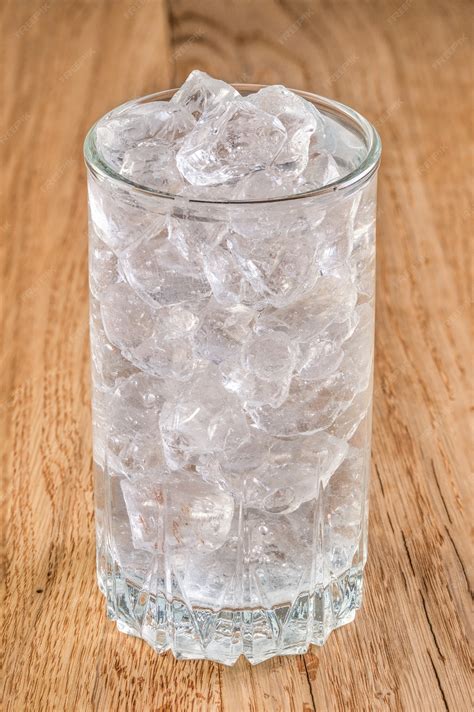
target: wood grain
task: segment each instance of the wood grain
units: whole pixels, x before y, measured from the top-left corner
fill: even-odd
[[[1,416],[2,422],[5,543],[3,647],[5,660],[4,709],[10,712],[271,712],[468,711],[469,519],[470,512],[468,394],[470,378],[468,316],[471,306],[468,244],[474,208],[466,177],[471,170],[471,8],[464,0],[349,1],[251,0],[172,0],[13,0],[3,3],[2,16],[5,85],[1,129],[3,214],[0,223],[4,297]],[[195,66],[232,81],[280,83],[332,96],[356,107],[378,126],[384,145],[379,197],[377,347],[369,562],[364,606],[355,623],[334,633],[325,647],[299,657],[275,659],[254,668],[241,661],[232,669],[205,662],[175,662],[170,655],[157,656],[141,641],[121,635],[105,617],[103,601],[95,586],[88,368],[86,199],[81,144],[88,126],[101,114],[126,99],[178,84]]]

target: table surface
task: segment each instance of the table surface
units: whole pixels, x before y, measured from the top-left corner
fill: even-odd
[[[468,356],[469,264],[468,241],[474,210],[468,188],[470,127],[471,8],[468,2],[429,0],[329,0],[307,3],[300,0],[171,0],[13,0],[2,4],[6,72],[1,135],[4,211],[0,226],[5,296],[1,413],[5,438],[6,542],[4,648],[6,652],[4,708],[10,712],[195,712],[364,711],[463,712],[468,709],[467,641],[469,586],[467,522],[469,506]],[[354,624],[334,632],[323,649],[313,648],[304,656],[277,658],[253,668],[242,659],[231,669],[206,661],[176,662],[169,653],[159,657],[142,641],[122,635],[105,617],[104,602],[95,585],[90,426],[85,173],[81,153],[84,133],[95,119],[124,100],[179,84],[195,66],[234,82],[279,83],[331,96],[359,109],[377,126],[385,145],[379,183],[377,345],[369,558],[364,605]]]

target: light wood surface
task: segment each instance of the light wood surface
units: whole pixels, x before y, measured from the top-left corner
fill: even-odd
[[[470,375],[468,321],[470,303],[468,238],[472,230],[474,203],[469,187],[472,96],[472,5],[461,0],[328,1],[307,3],[300,0],[174,0],[13,0],[2,3],[4,86],[0,137],[3,212],[0,222],[3,264],[4,314],[1,401],[6,562],[3,584],[4,709],[10,712],[379,712],[463,712],[468,710],[469,520],[470,501],[468,408]],[[278,658],[253,668],[242,660],[232,669],[206,662],[175,662],[169,654],[159,657],[142,641],[122,635],[105,617],[104,602],[95,585],[89,396],[86,205],[82,142],[88,126],[107,110],[132,97],[179,84],[195,66],[235,82],[281,83],[327,95],[354,106],[378,126],[384,145],[379,194],[377,348],[369,561],[364,605],[355,623],[334,633],[325,647],[299,657]]]

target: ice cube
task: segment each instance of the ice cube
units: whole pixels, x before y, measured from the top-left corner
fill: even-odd
[[[236,305],[235,307],[223,308],[212,299],[202,317],[200,326],[195,335],[195,344],[196,352],[202,357],[217,364],[236,353],[239,349],[250,328],[250,324],[254,317],[254,312],[243,305]]]
[[[357,326],[351,337],[343,343],[344,357],[341,363],[341,369],[344,373],[356,392],[365,391],[369,384],[372,372],[373,354],[374,310],[372,305],[364,303],[356,307],[358,321]]]
[[[249,432],[249,437],[235,449],[227,451],[222,461],[222,469],[224,473],[236,473],[242,476],[267,467],[268,452],[272,441],[265,433],[251,426]]]
[[[137,477],[133,481],[121,480],[121,486],[131,530],[133,546],[137,549],[163,552],[165,516],[165,498],[163,482],[158,479],[147,477]]]
[[[370,411],[372,396],[372,384],[370,383],[366,390],[358,392],[348,408],[344,410],[332,424],[328,430],[328,432],[336,437],[349,441],[359,432],[359,426],[368,419],[370,420]]]
[[[313,549],[302,544],[302,536],[311,526],[311,521],[301,515],[299,510],[298,514],[272,513],[259,509],[249,509],[246,519],[246,524],[248,568],[250,581],[249,604],[260,608],[278,607],[283,602],[295,600],[299,587],[307,587],[309,583],[309,574],[311,569],[310,558],[307,553]]]
[[[225,306],[230,306],[239,304],[258,307],[264,303],[263,299],[244,276],[238,265],[234,255],[227,245],[223,243],[216,246],[205,254],[203,260],[203,268],[216,301]]]
[[[357,299],[357,292],[349,276],[320,276],[316,282],[314,289],[306,298],[280,309],[263,311],[258,319],[256,326],[257,331],[269,329],[281,331],[285,333],[292,339],[302,342],[307,342],[319,337],[324,338],[324,334],[334,323],[343,324],[351,318]]]
[[[198,269],[202,269],[201,265],[203,256],[213,249],[220,242],[221,236],[221,229],[218,222],[214,223],[211,219],[205,221],[194,217],[181,211],[176,211],[170,218],[168,224],[168,239],[176,248],[187,261],[195,264]]]
[[[341,322],[337,321],[334,321],[321,332],[321,338],[331,342],[336,346],[342,345],[346,340],[352,336],[357,326],[359,319],[359,315],[356,309],[349,314],[348,318]]]
[[[318,380],[325,379],[338,369],[344,356],[344,352],[341,347],[333,342],[323,339],[315,339],[311,342],[300,345],[300,352],[297,371],[300,377],[306,380]]]
[[[124,357],[138,368],[159,377],[173,377],[179,380],[185,380],[190,377],[199,364],[193,352],[192,335],[198,324],[198,317],[192,312],[180,305],[154,309],[146,302],[124,281],[109,288],[105,293],[101,306],[101,310],[105,331],[112,344],[120,349]]]
[[[360,294],[359,300],[370,300],[374,297],[375,283],[375,224],[376,186],[374,182],[365,188],[355,206],[353,213],[353,241],[352,250],[349,261],[354,281]]]
[[[109,503],[109,510],[107,538],[114,561],[119,565],[122,572],[126,575],[130,575],[139,579],[146,576],[151,564],[152,554],[148,548],[135,548],[130,522],[122,488],[123,477],[111,472],[106,467],[106,474],[108,478],[107,493],[107,499]]]
[[[307,585],[311,568],[307,552],[312,550],[311,543],[307,546],[301,544],[302,534],[311,529],[312,519],[307,516],[302,523],[300,512],[296,516],[298,521],[292,521],[292,515],[274,514],[249,508],[245,512],[245,536],[244,553],[245,569],[242,577],[238,564],[242,550],[242,534],[239,530],[239,523],[243,520],[235,515],[226,541],[219,549],[217,557],[214,553],[196,552],[187,558],[180,572],[187,598],[197,606],[205,606],[212,609],[244,607],[254,611],[254,622],[256,615],[262,621],[258,610],[281,606],[282,602],[291,601],[295,596],[295,582],[302,586]],[[262,632],[262,640],[266,639],[266,633]],[[304,539],[311,542],[310,535]]]
[[[329,153],[319,153],[309,158],[306,168],[301,174],[295,184],[295,190],[301,193],[319,189],[328,185],[338,180],[343,177],[344,173],[339,167],[334,158]]]
[[[362,514],[366,493],[364,483],[367,476],[368,459],[364,451],[354,448],[350,448],[346,457],[331,478],[325,493],[325,551],[332,575],[339,576],[352,565],[352,560],[359,545],[363,524]]]
[[[92,367],[92,375],[95,388],[106,391],[113,390],[117,384],[119,380],[126,378],[136,371],[134,367],[122,354],[120,350],[109,341],[105,332],[100,311],[100,304],[92,295],[90,302],[91,353]]]
[[[142,300],[132,288],[125,282],[119,282],[108,287],[102,296],[101,307],[101,314],[106,335],[112,344],[121,349],[124,356],[129,349],[138,345],[153,334],[155,315],[150,306]]]
[[[215,486],[204,481],[192,471],[172,472],[167,489],[167,527],[170,534],[170,540],[174,546],[185,550],[208,551],[214,551],[220,548],[227,540],[234,515],[234,501],[232,496]]]
[[[326,208],[323,219],[315,231],[315,238],[318,244],[318,263],[322,274],[327,275],[331,274],[337,276],[345,277],[352,281],[351,275],[348,271],[347,265],[353,244],[353,224],[355,200],[351,197],[341,197],[337,204]]]
[[[287,135],[286,140],[275,159],[274,165],[293,175],[298,175],[305,169],[308,162],[308,152],[310,140],[314,133],[316,140],[322,141],[324,137],[324,120],[319,111],[309,102],[282,86],[276,85],[262,88],[256,93],[249,96],[247,100],[264,111],[278,118],[286,129]]]
[[[278,380],[285,380],[292,374],[296,358],[296,349],[291,340],[283,334],[269,331],[263,334],[251,333],[244,343],[241,358],[241,363],[244,370],[251,371],[260,379],[269,381]]]
[[[170,225],[167,221],[159,230],[147,235],[121,253],[120,258],[120,265],[127,280],[140,294],[143,298],[153,306],[173,306],[180,305],[187,306],[192,309],[197,309],[205,304],[211,293],[209,283],[205,277],[194,264],[186,259],[168,239],[170,232]]]
[[[179,106],[163,101],[155,101],[136,105],[123,107],[120,112],[112,112],[101,119],[96,128],[96,142],[98,152],[108,164],[118,171],[122,168],[125,153],[129,150],[135,148],[142,142],[152,140],[164,141],[171,145],[176,145],[180,143],[188,132],[192,130],[195,124],[193,117]]]
[[[239,228],[242,232],[230,231],[227,238],[227,242],[243,275],[257,293],[263,296],[270,304],[280,308],[292,303],[314,288],[319,277],[314,240],[310,224],[303,219],[276,222],[271,229],[263,229],[258,239],[254,239],[253,230],[250,235],[242,234],[246,227],[243,223]]]
[[[240,96],[238,91],[228,84],[223,81],[212,78],[204,72],[197,70],[193,70],[185,81],[174,95],[170,101],[170,105],[177,105],[191,114],[195,119],[199,119],[202,114],[211,112],[217,108]]]
[[[344,175],[346,175],[360,165],[366,154],[366,149],[363,138],[355,131],[348,126],[335,119],[327,113],[324,118],[325,130],[324,141],[318,141],[314,146],[310,146],[310,153],[315,152],[325,152],[337,158],[339,168]]]
[[[230,393],[235,393],[246,406],[256,406],[267,404],[275,408],[281,405],[287,397],[297,357],[297,348],[285,334],[274,332],[266,332],[262,334],[251,333],[243,344],[239,359],[238,354],[221,365],[224,386]]]
[[[117,259],[115,254],[106,243],[102,241],[96,232],[91,220],[89,227],[89,284],[91,293],[95,298],[100,298],[101,293],[105,291],[108,287],[119,280],[117,265]]]
[[[272,408],[282,405],[288,394],[289,384],[288,380],[284,382],[279,382],[278,380],[268,381],[256,377],[253,373],[246,371],[233,361],[228,360],[221,364],[222,381],[226,390],[237,395],[245,406],[252,407],[269,404]]]
[[[247,201],[258,200],[266,200],[284,197],[298,191],[294,177],[286,172],[270,167],[247,175],[232,187],[232,193],[229,199]]]
[[[117,253],[136,241],[139,237],[153,230],[158,231],[165,221],[165,216],[155,212],[157,205],[151,206],[147,201],[147,196],[141,196],[129,186],[115,184],[111,182],[95,181],[90,179],[88,184],[89,194],[89,207],[90,217],[99,238]]]
[[[142,141],[131,147],[125,152],[120,170],[121,175],[140,185],[162,192],[172,194],[178,194],[183,190],[184,182],[176,166],[176,147],[166,141],[157,139],[151,139],[146,141]]]
[[[199,457],[196,466],[197,471],[203,479],[231,493],[235,498],[250,502],[249,496],[254,494],[255,487],[251,483],[255,481],[257,474],[263,472],[268,466],[268,454],[272,439],[264,432],[255,428],[250,428],[248,439],[233,449],[229,449],[224,453],[219,453],[215,455],[206,455]]]
[[[129,358],[141,369],[161,377],[174,378],[179,381],[188,379],[200,365],[200,361],[193,352],[193,335],[199,323],[198,317],[192,312],[179,305],[170,307],[163,307],[158,310],[152,335],[129,352]]]
[[[355,389],[347,380],[343,372],[339,370],[332,374],[327,378],[320,381],[309,381],[294,377],[286,400],[277,409],[266,404],[258,406],[247,406],[246,409],[256,426],[262,429],[269,434],[281,437],[287,437],[305,433],[309,434],[328,429],[340,415],[348,409],[356,395]]]
[[[136,366],[151,374],[166,378],[173,378],[177,381],[187,381],[201,365],[200,360],[194,355],[192,338],[189,333],[175,337],[171,336],[158,325],[151,336],[129,352],[129,357]]]
[[[166,458],[171,469],[177,469],[188,464],[193,464],[200,455],[220,453],[235,449],[248,438],[248,426],[238,399],[227,392],[220,383],[219,374],[212,366],[196,375],[183,391],[179,392],[165,403],[160,418],[160,427],[164,443]]]
[[[204,115],[195,128],[184,141],[177,154],[177,165],[184,178],[194,185],[217,185],[237,180],[253,172],[270,166],[286,140],[286,131],[278,119],[260,110],[248,101],[241,99],[228,103],[219,113]]]
[[[297,510],[303,503],[317,497],[322,489],[326,486],[344,458],[348,447],[346,442],[322,432],[289,440],[274,439],[269,451],[269,466],[261,473],[257,473],[249,482],[249,490],[254,489],[254,495],[249,493],[249,501],[255,506],[260,506],[263,500],[263,508],[274,513],[290,513]]]
[[[165,381],[146,373],[138,373],[132,375],[118,385],[113,394],[112,405],[111,421],[117,429],[130,427],[134,433],[140,432],[145,433],[152,431],[156,431],[157,419],[166,398],[172,390],[172,386]]]
[[[169,392],[169,386],[162,380],[145,373],[133,374],[118,385],[109,401],[108,421],[109,429],[107,440],[107,462],[115,470],[131,476],[141,473],[157,472],[164,468],[164,458],[158,428],[159,414]]]

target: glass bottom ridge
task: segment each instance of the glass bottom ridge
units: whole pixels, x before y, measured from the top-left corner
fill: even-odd
[[[126,578],[122,578],[116,567],[99,578],[99,587],[106,597],[108,617],[114,621],[121,632],[141,638],[160,654],[170,650],[177,659],[206,659],[232,666],[242,654],[253,665],[275,656],[306,653],[311,644],[322,646],[333,630],[354,620],[355,614],[361,605],[363,584],[363,569],[360,565],[310,592],[299,593],[293,601],[268,608],[222,608],[217,610],[191,605],[177,596],[170,598],[161,593],[153,594]]]

